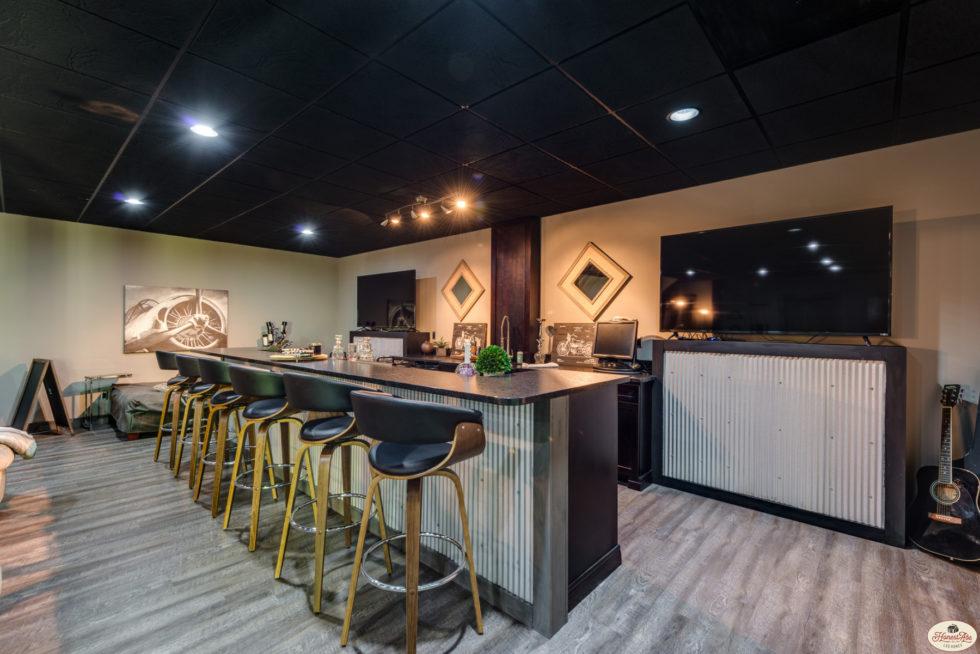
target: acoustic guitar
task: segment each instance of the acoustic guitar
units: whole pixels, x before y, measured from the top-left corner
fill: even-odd
[[[951,560],[974,563],[980,561],[980,479],[971,471],[953,466],[951,450],[952,411],[960,399],[961,389],[959,385],[944,385],[941,396],[942,425],[939,466],[923,466],[917,473],[916,497],[910,508],[910,530],[912,542],[922,550]]]

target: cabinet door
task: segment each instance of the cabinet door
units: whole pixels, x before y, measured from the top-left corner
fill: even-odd
[[[618,405],[618,417],[619,421],[618,432],[618,467],[620,479],[627,479],[635,474],[637,450],[638,426],[638,404],[619,398]]]

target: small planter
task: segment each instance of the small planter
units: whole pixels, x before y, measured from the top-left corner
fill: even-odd
[[[497,371],[499,372],[486,373],[482,373],[481,372],[482,376],[489,377],[497,377],[504,376],[509,373],[505,371]]]
[[[435,348],[435,350],[436,356],[443,357],[449,356],[448,355],[448,348]]]

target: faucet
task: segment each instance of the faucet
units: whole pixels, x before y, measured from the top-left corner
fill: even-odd
[[[508,356],[511,356],[511,345],[510,322],[509,316],[505,315],[501,320],[500,329],[500,337],[499,339],[501,347],[504,349]],[[505,335],[504,326],[506,322],[506,337]]]

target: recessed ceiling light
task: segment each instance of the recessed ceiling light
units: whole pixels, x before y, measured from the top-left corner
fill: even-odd
[[[463,198],[458,198],[455,202],[455,207],[458,209],[463,209],[467,208],[468,204],[467,200]]]
[[[816,251],[820,246],[819,242],[813,241],[812,241],[807,244],[807,249],[811,251]]]
[[[315,235],[315,231],[311,228],[309,227],[305,227],[300,230],[302,235],[309,236]]]
[[[834,263],[832,259],[828,257],[825,257],[820,260],[821,265],[826,266],[830,266]]]
[[[197,135],[208,138],[213,138],[218,136],[218,132],[212,127],[208,125],[198,123],[191,126],[190,130]]]
[[[687,301],[685,299],[680,298],[672,300],[672,304],[678,307],[684,307],[687,305]]]
[[[132,196],[128,196],[123,199],[123,203],[130,205],[143,205],[146,203],[142,199]]]
[[[802,231],[802,228],[798,227],[792,227],[794,228],[790,228],[786,231],[793,233]]]
[[[692,107],[683,107],[685,108],[680,108],[669,113],[667,117],[671,122],[685,122],[697,117],[700,113],[699,109]]]
[[[691,269],[687,269],[686,271],[686,275],[690,277],[695,275],[696,274],[695,270]]]
[[[758,275],[763,277],[768,275],[769,274],[769,270],[767,268],[763,267],[757,270]]]
[[[698,313],[702,315],[707,316],[711,314],[710,310],[706,308],[701,308],[703,309],[699,309]]]
[[[830,266],[829,265],[829,270],[833,272],[840,272],[843,268],[839,265],[835,264]]]

